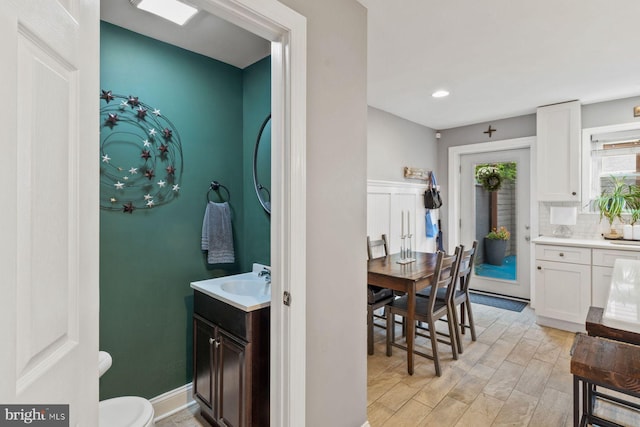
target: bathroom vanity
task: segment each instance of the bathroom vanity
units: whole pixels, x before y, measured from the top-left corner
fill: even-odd
[[[194,397],[200,407],[202,416],[214,426],[237,427],[269,426],[269,420],[270,283],[258,274],[261,266],[254,265],[254,272],[191,283],[194,293],[193,342],[194,365],[193,388]]]

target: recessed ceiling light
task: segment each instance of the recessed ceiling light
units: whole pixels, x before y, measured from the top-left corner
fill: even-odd
[[[449,95],[449,92],[445,90],[439,90],[432,93],[432,97],[436,98],[440,98],[445,97]]]
[[[180,25],[184,25],[190,18],[198,12],[198,9],[176,0],[142,0],[135,6],[138,8],[154,14]],[[136,4],[135,0],[131,2]]]

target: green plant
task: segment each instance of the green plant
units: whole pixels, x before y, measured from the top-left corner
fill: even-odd
[[[491,240],[509,240],[510,236],[510,232],[503,226],[502,226],[498,229],[494,228],[484,237]]]
[[[630,224],[632,225],[636,223],[640,217],[640,209],[635,209],[631,210],[631,217]]]
[[[605,216],[611,226],[617,217],[622,222],[622,212],[627,208],[627,200],[630,196],[630,187],[624,182],[624,178],[618,178],[611,175],[612,188],[609,190],[603,190],[601,195],[594,201],[600,212],[600,221]]]

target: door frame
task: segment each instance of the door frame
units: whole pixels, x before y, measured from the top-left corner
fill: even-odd
[[[307,59],[306,18],[276,0],[191,0],[195,6],[232,23],[271,42],[272,144],[271,160],[272,164],[271,260],[272,274],[270,377],[270,424],[284,427],[305,425],[306,401],[306,191],[306,67]],[[293,295],[293,304],[285,307],[282,296],[285,291]]]
[[[447,248],[454,248],[460,240],[460,224],[458,220],[460,216],[461,194],[460,188],[461,184],[460,179],[461,157],[465,155],[524,148],[530,148],[530,171],[535,171],[536,147],[536,136],[468,144],[448,148],[448,206],[447,219],[448,231]],[[530,235],[532,239],[538,235],[538,205],[534,195],[536,194],[536,180],[531,175],[530,184]],[[534,307],[535,284],[533,270],[535,251],[531,249],[529,258],[530,271],[529,275],[531,306]],[[457,223],[457,226],[450,226]]]

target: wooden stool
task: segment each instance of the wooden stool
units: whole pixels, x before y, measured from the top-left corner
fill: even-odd
[[[580,334],[576,336],[572,350],[571,369],[573,377],[574,411],[574,427],[583,426],[590,424],[595,424],[603,426],[620,426],[615,422],[596,416],[593,411],[596,397],[611,402],[636,410],[640,414],[640,405],[596,390],[596,386],[638,398],[640,398],[640,346]],[[582,401],[582,413],[579,409]],[[582,399],[579,396],[582,390]]]

